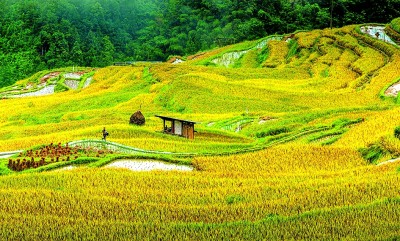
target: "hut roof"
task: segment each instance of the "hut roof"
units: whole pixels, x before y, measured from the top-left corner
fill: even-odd
[[[155,116],[165,120],[170,120],[168,121],[177,120],[183,122],[191,123],[196,124],[200,124],[200,122],[196,122],[189,120],[185,120],[172,117],[163,116],[159,115],[155,115]]]

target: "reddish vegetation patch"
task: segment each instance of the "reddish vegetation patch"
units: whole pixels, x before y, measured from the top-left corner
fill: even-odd
[[[206,54],[204,53],[198,53],[200,54],[192,55],[187,57],[188,60],[193,60],[198,58]]]
[[[262,120],[266,121],[276,119],[275,117],[265,116],[264,117],[260,117],[260,120]]]
[[[277,119],[275,117],[265,116],[264,117],[260,117],[259,120],[259,124],[262,124],[268,121],[271,121]]]
[[[34,87],[34,83],[30,82],[28,83],[27,84],[25,88],[26,89],[30,89]]]
[[[60,75],[60,72],[53,72],[51,73],[50,73],[46,75],[40,79],[41,83],[43,83],[48,82],[46,81],[52,78],[56,77]]]
[[[281,40],[286,41],[289,39],[293,39],[295,36],[295,34],[292,34],[284,36],[285,37]]]
[[[20,153],[18,157],[13,159],[10,158],[8,162],[8,168],[14,171],[22,171],[31,168],[35,168],[57,162],[67,162],[76,159],[80,157],[103,157],[108,154],[113,153],[108,150],[102,150],[91,148],[84,148],[77,146],[72,148],[67,145],[64,148],[59,142],[56,146],[52,143],[37,150],[29,150],[24,153]]]
[[[81,71],[77,72],[72,73],[75,74],[76,74],[81,76],[85,74],[87,72]]]
[[[179,59],[183,59],[182,58],[181,56],[174,56],[170,58],[167,62],[168,63],[173,63]]]

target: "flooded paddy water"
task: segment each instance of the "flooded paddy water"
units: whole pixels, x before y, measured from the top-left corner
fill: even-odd
[[[164,162],[156,160],[134,160],[124,159],[122,160],[118,160],[111,163],[105,166],[105,168],[123,168],[128,169],[134,171],[151,171],[155,170],[170,171],[193,171],[194,169],[193,167],[186,165],[177,164]]]

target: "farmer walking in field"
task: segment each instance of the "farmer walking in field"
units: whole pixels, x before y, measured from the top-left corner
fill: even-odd
[[[103,137],[102,139],[105,141],[106,141],[106,139],[109,134],[105,128],[105,126],[102,131]]]

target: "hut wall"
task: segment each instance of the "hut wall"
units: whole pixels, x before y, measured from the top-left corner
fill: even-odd
[[[175,121],[174,126],[174,133],[177,135],[182,135],[182,122],[180,121],[176,121],[175,119],[174,123]]]
[[[189,123],[184,123],[183,128],[183,132],[182,136],[183,136],[189,139],[194,139],[194,125],[188,124]]]
[[[194,126],[192,125],[190,126],[189,126],[188,130],[188,134],[187,138],[192,139],[194,139]]]

